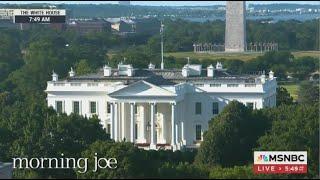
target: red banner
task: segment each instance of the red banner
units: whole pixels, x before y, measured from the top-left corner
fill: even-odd
[[[307,173],[307,165],[305,164],[254,164],[254,165],[253,169],[255,174],[303,174]]]

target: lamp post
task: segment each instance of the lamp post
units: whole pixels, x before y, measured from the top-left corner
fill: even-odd
[[[161,69],[164,69],[163,52],[163,36],[164,32],[163,34],[164,29],[164,25],[162,24],[162,20],[161,23],[160,31],[161,39]]]

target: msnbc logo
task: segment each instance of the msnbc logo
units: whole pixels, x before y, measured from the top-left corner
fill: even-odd
[[[261,173],[267,174],[272,173],[307,173],[307,151],[255,151],[254,154],[254,172],[258,174]]]

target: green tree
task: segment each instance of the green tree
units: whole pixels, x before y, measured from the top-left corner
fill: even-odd
[[[87,61],[86,59],[81,59],[75,66],[75,71],[76,75],[81,75],[88,74],[93,72],[93,70],[90,65]]]
[[[311,104],[319,102],[319,86],[317,85],[313,85],[311,82],[307,81],[303,81],[300,85],[298,91],[298,102],[304,104]]]
[[[55,111],[51,108],[47,108],[46,105],[18,102],[16,102],[12,105],[7,105],[0,109],[0,129],[1,137],[0,139],[1,155],[0,159],[4,158],[6,160],[13,157],[61,157],[61,152],[66,156],[77,158],[81,156],[81,152],[91,144],[97,140],[109,140],[108,136],[96,117],[88,118],[73,114],[69,116],[65,114],[57,115]],[[31,173],[43,178],[60,178],[65,177],[74,178],[75,175],[72,169],[66,170],[58,170],[40,169],[32,171],[15,169],[15,178],[20,178],[25,177],[26,173]],[[2,149],[5,150],[3,155]]]
[[[293,99],[290,95],[286,88],[280,86],[280,87],[277,88],[277,93],[276,98],[277,106],[279,106],[285,104],[285,105],[289,105],[293,104]]]
[[[90,146],[89,149],[85,150],[82,154],[83,157],[89,158],[88,164],[89,170],[85,173],[81,173],[77,172],[82,170],[80,169],[76,169],[77,177],[80,178],[91,178],[95,179],[100,178],[108,178],[106,179],[115,178],[129,178],[138,177],[140,171],[136,171],[139,167],[139,149],[133,146],[133,144],[125,142],[119,143],[97,141]],[[93,172],[94,168],[94,158],[96,152],[98,158],[117,158],[117,169],[100,169],[96,172]]]
[[[243,104],[236,101],[233,101],[228,104],[218,116],[214,118],[209,122],[209,126],[208,130],[204,134],[204,139],[200,146],[199,151],[196,157],[196,163],[209,166],[220,165],[224,167],[227,166],[242,165],[246,163],[252,159],[252,154],[251,150],[255,145],[256,141],[260,134],[264,132],[265,124],[266,120],[262,113],[258,112],[252,113],[253,111],[243,105]]]

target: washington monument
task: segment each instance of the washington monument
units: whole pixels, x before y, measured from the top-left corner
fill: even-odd
[[[245,11],[246,13],[245,6],[245,1],[227,1],[226,4],[226,19],[225,40],[225,52],[244,52],[246,49],[246,24]]]

